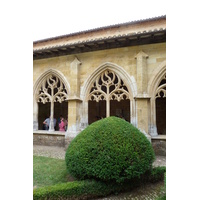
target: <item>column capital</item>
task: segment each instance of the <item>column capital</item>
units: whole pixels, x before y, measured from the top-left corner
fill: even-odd
[[[71,96],[66,100],[70,101],[74,101],[81,102],[84,101],[80,98],[76,96]]]
[[[133,98],[137,100],[140,99],[145,99],[150,100],[152,98],[146,94],[142,94],[144,95],[140,94],[138,95],[137,95]]]

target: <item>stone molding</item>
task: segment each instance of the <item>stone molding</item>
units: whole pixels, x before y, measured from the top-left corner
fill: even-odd
[[[124,83],[127,87],[129,93],[130,105],[130,122],[135,126],[137,126],[136,112],[136,108],[134,96],[136,96],[137,92],[137,85],[134,77],[129,75],[124,69],[124,68],[114,63],[109,62],[105,62],[95,69],[86,80],[81,90],[81,93],[80,98],[83,99],[82,110],[82,118],[85,120],[80,122],[85,126],[81,128],[84,128],[88,123],[88,98],[90,91],[91,88],[93,84],[99,75],[101,75],[104,71],[108,70],[112,71],[118,75],[122,79]]]
[[[134,77],[132,76],[131,78],[130,76],[122,67],[114,63],[109,62],[105,62],[95,69],[89,77],[85,81],[81,91],[81,97],[83,100],[87,99],[87,95],[88,96],[90,91],[89,91],[91,86],[95,80],[102,72],[106,70],[110,70],[114,72],[120,76],[120,77],[124,82],[128,89],[129,93],[130,99],[133,99],[134,95],[135,97],[137,93],[137,85]]]
[[[51,68],[47,70],[40,75],[36,81],[33,88],[33,95],[35,98],[35,95],[39,89],[40,86],[42,81],[48,76],[51,74],[56,76],[63,82],[68,94],[70,94],[70,85],[65,76],[58,70]]]

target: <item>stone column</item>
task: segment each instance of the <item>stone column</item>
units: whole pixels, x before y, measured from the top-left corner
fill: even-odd
[[[88,125],[88,101],[84,101],[86,102],[81,103],[81,114],[80,112],[81,120],[80,118],[81,122],[81,130],[84,130]]]
[[[110,117],[110,101],[107,97],[106,104],[106,117]]]
[[[71,137],[75,137],[78,133],[79,131],[80,133],[80,99],[79,101],[77,100],[69,100],[68,103],[68,128],[67,133],[68,137],[70,135]]]
[[[130,121],[133,126],[137,126],[137,121],[136,112],[135,101],[134,100],[130,100]]]
[[[158,135],[157,131],[156,120],[156,102],[155,97],[151,97],[150,105],[150,109],[151,113],[149,115],[150,119],[151,119],[149,127],[149,134],[152,136],[156,136]]]
[[[37,104],[36,100],[34,100],[33,105],[33,131],[39,130],[38,129],[38,102]]]
[[[137,106],[137,127],[146,135],[149,140],[150,136],[148,133],[148,129],[149,113],[149,101],[150,97],[147,94],[148,73],[147,68],[147,61],[148,55],[146,54],[142,51],[140,51],[136,56],[135,58],[137,59],[137,96],[135,97]]]
[[[49,131],[55,131],[54,126],[54,103],[52,99],[51,101],[51,105],[50,114],[50,118]]]

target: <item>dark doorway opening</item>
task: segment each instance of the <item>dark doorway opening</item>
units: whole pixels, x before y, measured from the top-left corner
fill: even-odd
[[[105,118],[106,116],[106,101],[104,100],[102,100],[98,102],[94,101],[88,101],[88,123],[90,124],[102,118]]]
[[[130,122],[130,101],[129,99],[127,100],[121,100],[120,102],[116,100],[111,100],[110,103],[110,116],[116,116],[122,118],[123,118],[127,121]]]
[[[157,130],[158,134],[162,135],[166,135],[166,98],[157,98],[156,101],[156,118]]]
[[[61,115],[66,119],[68,116],[68,102],[64,102],[60,103],[58,102],[54,102],[54,119],[55,117],[57,121],[55,129],[56,130],[58,131],[59,130],[58,119],[60,116]],[[44,130],[43,121],[50,116],[50,103],[42,104],[44,103],[38,103],[39,108],[38,117],[38,125],[39,125],[38,129],[40,130]]]

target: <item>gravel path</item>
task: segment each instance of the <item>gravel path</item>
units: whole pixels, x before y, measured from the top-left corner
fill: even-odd
[[[61,159],[63,159],[64,161],[65,157],[65,148],[63,147],[48,146],[34,145],[33,146],[33,155],[42,156],[54,158]]]
[[[60,159],[65,159],[65,148],[63,147],[47,146],[33,145],[33,155],[49,157]],[[164,156],[157,156],[155,162],[154,161],[153,166],[166,166],[166,157]]]

